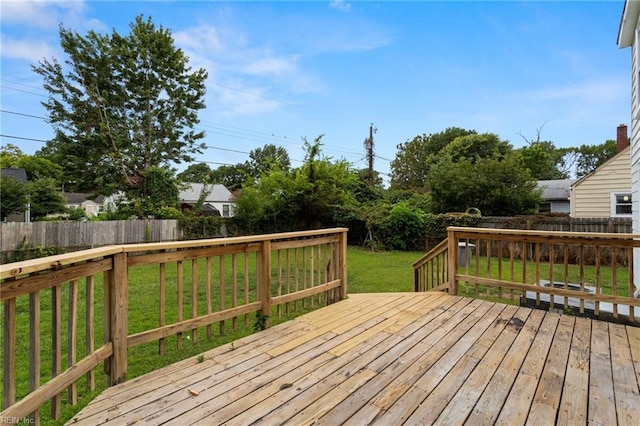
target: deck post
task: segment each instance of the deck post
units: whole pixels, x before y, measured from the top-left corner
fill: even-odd
[[[457,295],[458,291],[458,283],[456,277],[457,272],[458,268],[458,246],[457,239],[455,235],[455,231],[450,228],[449,227],[447,231],[448,235],[448,250],[447,248],[448,258],[447,262],[448,268],[449,294],[453,295]]]
[[[128,277],[127,254],[123,252],[113,255],[113,272],[109,274],[110,280],[109,302],[107,306],[109,311],[108,320],[108,324],[110,340],[113,346],[113,352],[109,360],[109,386],[113,386],[126,380],[127,362],[127,345],[128,323],[127,319],[128,305]]]
[[[258,293],[262,306],[260,313],[262,316],[260,325],[265,329],[270,327],[271,307],[271,241],[269,240],[262,241],[260,269],[260,279],[258,285],[259,289]]]
[[[345,231],[341,234],[340,247],[340,257],[339,270],[341,283],[340,288],[340,300],[346,300],[348,291],[347,272],[347,231]]]

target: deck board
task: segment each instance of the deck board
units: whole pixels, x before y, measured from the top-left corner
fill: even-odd
[[[205,425],[342,424],[440,424],[444,425],[481,424],[640,424],[640,333],[637,328],[526,308],[435,293],[354,294],[342,301],[205,353],[202,361],[194,357],[109,388],[71,419],[68,425],[129,424]]]

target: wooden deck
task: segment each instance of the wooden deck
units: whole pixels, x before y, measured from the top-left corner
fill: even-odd
[[[194,357],[105,390],[67,424],[144,424],[207,425],[292,424],[410,425],[423,424],[567,424],[640,425],[640,328],[448,295],[435,293],[351,294],[348,299],[206,353],[203,362]]]

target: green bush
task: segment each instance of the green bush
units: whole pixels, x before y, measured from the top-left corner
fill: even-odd
[[[420,209],[412,206],[408,203],[403,201],[394,205],[389,214],[380,224],[380,236],[383,242],[384,247],[391,250],[416,251],[424,250],[425,246],[425,213]]]
[[[186,216],[178,220],[178,223],[183,233],[183,239],[189,240],[192,239],[216,238],[221,236],[223,227],[226,223],[225,218],[217,216]]]

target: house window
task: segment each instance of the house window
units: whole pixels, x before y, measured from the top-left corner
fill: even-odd
[[[612,216],[631,216],[632,212],[632,194],[629,192],[612,193],[612,199],[611,206]]]
[[[538,213],[547,213],[551,212],[551,202],[543,202],[539,204],[538,209]]]
[[[229,217],[230,215],[230,206],[226,204],[223,204],[223,217]]]

